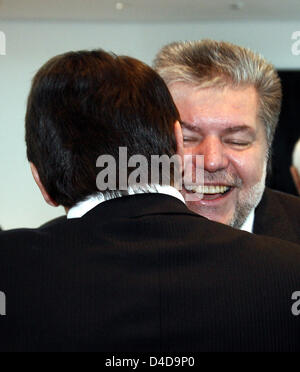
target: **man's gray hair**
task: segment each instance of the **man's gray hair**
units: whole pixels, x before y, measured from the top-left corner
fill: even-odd
[[[300,176],[300,139],[299,139],[295,146],[293,153],[293,165],[298,171]]]
[[[220,42],[209,40],[186,42],[175,42],[164,47],[158,54],[154,62],[154,67],[164,80],[169,87],[173,84],[180,82],[188,84],[195,87],[203,88],[233,86],[234,87],[245,86],[254,86],[259,94],[260,107],[259,110],[259,118],[265,126],[268,144],[269,148],[271,148],[279,118],[282,100],[282,88],[279,76],[273,65],[269,63],[261,56],[248,49],[225,42]]]

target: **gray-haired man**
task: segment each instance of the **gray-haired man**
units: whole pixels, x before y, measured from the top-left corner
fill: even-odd
[[[181,115],[186,154],[204,154],[205,176],[205,186],[183,191],[185,197],[190,193],[203,193],[204,197],[188,203],[190,209],[199,214],[212,220],[251,232],[279,237],[299,242],[300,203],[297,199],[266,189],[265,185],[272,144],[281,108],[282,92],[280,80],[273,66],[262,57],[247,49],[229,43],[204,40],[193,42],[180,42],[171,44],[163,48],[156,57],[154,66],[164,79],[170,90]]]

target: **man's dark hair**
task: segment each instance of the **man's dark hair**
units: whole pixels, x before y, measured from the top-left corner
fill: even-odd
[[[53,200],[66,207],[71,207],[88,196],[99,191],[96,184],[97,173],[96,162],[100,155],[111,155],[118,161],[119,147],[128,147],[128,158],[136,154],[145,156],[150,163],[151,155],[174,155],[176,151],[176,143],[174,133],[174,124],[180,117],[168,89],[160,76],[148,66],[138,60],[124,56],[120,57],[101,50],[89,51],[72,52],[53,58],[40,69],[34,78],[28,101],[26,117],[26,139],[28,160],[36,166],[42,183]]]

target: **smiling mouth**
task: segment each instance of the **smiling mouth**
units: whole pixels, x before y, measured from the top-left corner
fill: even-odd
[[[228,194],[233,190],[233,187],[229,186],[225,186],[221,185],[217,186],[188,186],[186,185],[185,187],[187,191],[188,191],[195,194],[202,194],[203,196],[203,200],[213,200],[218,199],[224,197]]]

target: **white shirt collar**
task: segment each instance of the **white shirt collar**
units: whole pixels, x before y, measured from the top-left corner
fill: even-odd
[[[252,211],[245,222],[241,228],[242,231],[247,231],[245,232],[253,233],[254,231],[255,213],[255,209],[252,210]]]
[[[84,201],[77,204],[69,210],[67,217],[69,219],[74,219],[82,217],[90,211],[102,203],[106,201],[103,195],[100,193],[95,195],[91,196]],[[181,201],[185,204],[185,200],[179,191],[173,187],[169,186],[164,186],[156,185],[149,188],[149,193],[156,193],[163,194],[174,197]],[[255,209],[250,214],[245,222],[241,228],[241,230],[246,232],[253,233],[254,229],[255,213]],[[127,194],[132,195],[146,193],[141,190],[134,190],[130,187]]]
[[[82,217],[96,207],[102,203],[106,201],[103,195],[101,193],[94,195],[89,197],[84,201],[77,204],[69,210],[67,217],[69,219],[81,218]],[[153,185],[146,190],[150,193],[156,193],[163,194],[177,198],[185,204],[184,198],[178,190],[171,186],[167,186]],[[142,194],[146,192],[142,190],[134,190],[129,187],[128,192],[129,195]]]

